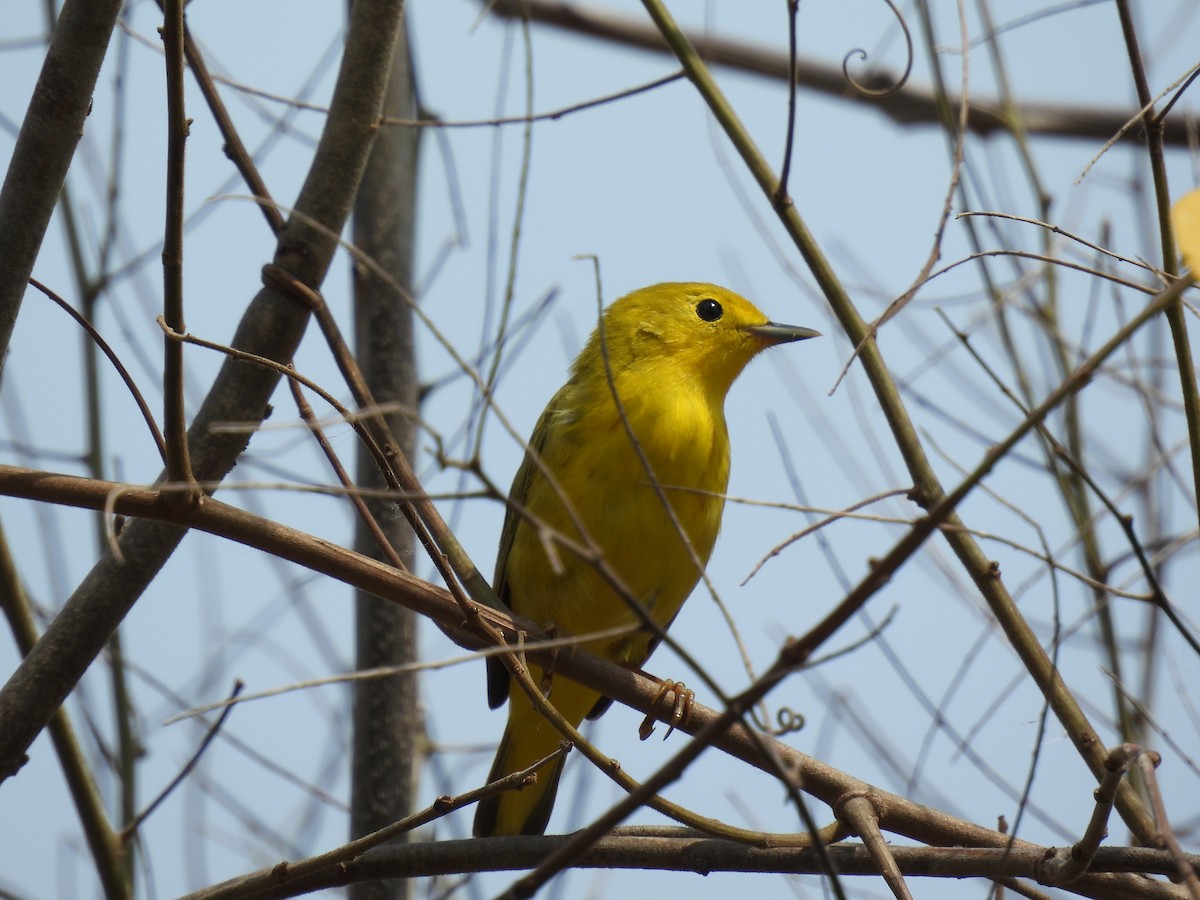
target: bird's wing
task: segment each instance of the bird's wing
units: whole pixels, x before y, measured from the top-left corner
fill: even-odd
[[[554,404],[552,400],[551,405],[541,416],[531,438],[529,448],[514,478],[506,503],[506,513],[499,543],[493,589],[504,607],[511,611],[514,607],[508,582],[508,559],[522,517],[520,511],[526,505],[533,480],[540,474],[532,454],[543,458],[550,429],[545,426]],[[489,706],[494,709],[504,704],[509,697],[510,681],[508,670],[498,658],[488,657],[487,662],[487,682]]]

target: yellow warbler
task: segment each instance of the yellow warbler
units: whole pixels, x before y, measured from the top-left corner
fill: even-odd
[[[727,289],[703,283],[665,283],[635,291],[612,304],[574,364],[567,384],[553,397],[537,423],[529,446],[542,465],[527,455],[513,482],[499,549],[494,586],[500,598],[519,615],[568,635],[582,635],[640,623],[629,602],[588,562],[552,538],[556,534],[576,543],[597,546],[626,589],[661,627],[669,625],[700,577],[700,563],[708,561],[719,529],[729,471],[729,442],[723,407],[728,388],[750,360],[768,346],[818,336],[812,329],[774,324],[749,301]],[[561,735],[538,713],[498,660],[488,660],[489,701],[493,709],[510,699],[508,722],[488,780],[528,767],[557,748]],[[538,771],[537,783],[481,801],[473,824],[475,835],[544,833],[551,812],[563,762],[562,758]],[[573,724],[602,713],[610,702],[592,690],[559,676],[550,678],[549,702]],[[583,649],[629,667],[641,666],[657,642],[649,632],[641,630],[628,635],[582,641]],[[654,485],[659,484],[695,553],[694,559]],[[529,665],[535,683],[545,683],[542,667]]]

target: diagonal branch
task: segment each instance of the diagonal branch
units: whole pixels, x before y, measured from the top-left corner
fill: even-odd
[[[307,179],[277,246],[274,263],[305,284],[317,286],[324,278],[355,196],[381,113],[384,86],[400,21],[402,0],[360,0],[353,5],[342,64],[328,118]],[[139,519],[124,529],[119,539],[122,562],[111,551],[98,562],[0,692],[0,781],[17,771],[23,763],[27,748],[87,669],[117,626],[180,542],[187,529]],[[196,480],[213,484],[225,477],[248,442],[249,434],[210,433],[214,424],[227,421],[260,421],[269,413],[268,401],[280,378],[276,372],[232,360],[226,361],[187,434]],[[307,309],[274,289],[262,288],[246,310],[233,341],[234,347],[282,361],[289,361],[309,321]]]
[[[66,0],[57,19],[50,46],[21,128],[0,193],[0,319],[0,367],[8,348],[21,302],[51,216],[63,188],[78,140],[83,133],[100,68],[123,0]]]

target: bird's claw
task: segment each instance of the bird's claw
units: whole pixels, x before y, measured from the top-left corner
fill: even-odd
[[[669,727],[663,739],[666,740],[676,728],[684,725],[688,722],[695,700],[695,693],[686,687],[684,683],[676,681],[662,681],[654,701],[654,707],[670,693],[674,695],[671,714],[667,722]],[[644,741],[653,733],[656,722],[653,714],[648,714],[639,728],[639,738]]]
[[[542,672],[539,687],[544,697],[549,697],[555,672],[559,648],[555,647],[550,650],[550,658],[542,668]],[[551,621],[545,625],[543,630],[546,637],[552,640],[559,636],[559,631],[555,622]]]

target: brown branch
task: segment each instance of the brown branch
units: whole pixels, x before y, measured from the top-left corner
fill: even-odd
[[[874,801],[868,792],[853,792],[840,800],[835,808],[839,819],[846,821],[854,833],[862,837],[865,847],[877,864],[882,877],[898,900],[912,900],[912,895],[904,881],[902,872],[879,826],[879,819]]]
[[[235,166],[257,202],[273,233],[277,235],[283,230],[285,223],[282,214],[273,200],[259,172],[252,156],[245,146],[216,88],[216,81],[231,84],[228,79],[214,79],[199,48],[192,37],[185,20],[183,26],[183,51],[188,65],[224,141],[224,151],[226,156]],[[161,10],[166,11],[166,0],[156,0]],[[328,112],[328,108],[322,108],[322,113]]]
[[[378,847],[353,860],[281,886],[267,886],[252,894],[255,900],[291,897],[368,880],[422,877],[488,871],[511,871],[529,868],[561,846],[569,836],[540,836],[454,840]],[[575,862],[575,868],[649,870],[708,874],[714,872],[820,874],[814,850],[754,847],[688,834],[679,828],[665,834],[645,834],[643,829],[621,829],[597,843]],[[1031,847],[1009,853],[1002,848],[986,849],[896,846],[889,849],[902,873],[908,877],[1013,879],[1031,878],[1043,849]],[[1134,879],[1112,874],[1093,874],[1071,886],[1069,890],[1082,896],[1115,900],[1180,900],[1181,894],[1170,884],[1141,877]],[[1096,865],[1103,872],[1140,872],[1164,874],[1174,865],[1165,851],[1136,848],[1112,848],[1099,853]],[[841,875],[878,877],[877,864],[864,846],[844,843],[827,849]],[[223,900],[251,896],[245,891],[218,894]],[[187,900],[214,896],[201,891]]]
[[[534,21],[616,43],[662,53],[670,52],[659,32],[639,19],[552,0],[498,0],[487,4],[489,12],[512,18],[530,17]],[[797,58],[795,69],[796,84],[813,91],[872,108],[900,125],[940,125],[937,96],[931,89],[908,85],[882,97],[859,91],[849,84],[841,67]],[[1135,144],[1143,139],[1139,129],[1124,128],[1137,110],[1030,103],[1016,109],[1024,132],[1031,135],[1057,136],[1090,141],[1105,140],[1123,130],[1121,140]],[[786,82],[790,71],[788,54],[774,48],[700,33],[688,33],[689,40],[709,65],[726,67]],[[968,130],[983,136],[1014,130],[1003,103],[972,97],[967,122]],[[1190,146],[1187,118],[1181,114],[1161,122],[1164,143],[1184,148]],[[887,73],[877,73],[863,87],[888,87],[900,81]],[[960,103],[958,96],[946,95],[945,102],[953,107]]]
[[[1141,751],[1136,745],[1124,744],[1109,751],[1106,757],[1107,770],[1095,794],[1095,803],[1092,815],[1081,839],[1071,847],[1047,855],[1041,870],[1041,879],[1054,884],[1066,884],[1088,871],[1103,839],[1107,836],[1107,828],[1118,788],[1131,762],[1135,760]]]
[[[184,97],[184,21],[183,0],[168,0],[164,5],[164,24],[161,31],[166,69],[167,119],[167,157],[166,210],[162,257],[163,279],[163,317],[169,329],[184,333],[183,266],[184,182],[185,148],[189,130]],[[164,432],[167,444],[166,480],[177,483],[194,481],[188,448],[184,390],[183,344],[163,337]],[[183,503],[185,495],[175,495]]]

